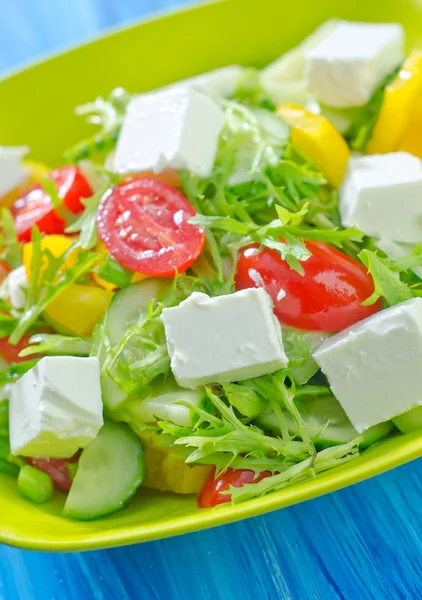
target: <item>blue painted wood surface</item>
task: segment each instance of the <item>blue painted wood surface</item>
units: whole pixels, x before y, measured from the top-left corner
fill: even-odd
[[[0,547],[0,598],[6,600],[125,600],[129,599],[156,600],[394,600],[403,599],[418,600],[422,598],[422,459],[380,477],[328,496],[252,520],[186,536],[125,548],[81,554],[41,554]],[[58,48],[81,41],[105,29],[165,8],[177,6],[181,0],[0,0],[0,71]]]

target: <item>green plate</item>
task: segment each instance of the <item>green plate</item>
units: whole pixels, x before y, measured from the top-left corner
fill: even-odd
[[[143,91],[227,64],[264,65],[298,42],[322,22],[334,16],[351,20],[374,21],[399,21],[406,26],[409,47],[422,46],[422,5],[420,0],[368,0],[364,2],[327,0],[287,2],[280,0],[221,0],[170,14],[121,30],[27,68],[0,81],[0,128],[2,144],[29,144],[33,156],[54,166],[60,163],[62,149],[89,133],[89,127],[73,115],[74,106],[108,92],[120,84],[132,91]],[[422,432],[389,438],[366,451],[361,457],[342,467],[279,492],[235,506],[225,505],[212,510],[197,510],[195,498],[143,491],[120,513],[92,522],[76,522],[65,519],[60,515],[64,497],[59,497],[42,507],[31,504],[17,494],[16,481],[3,475],[0,479],[0,542],[22,547],[41,550],[82,550],[108,547],[156,539],[222,524],[264,513],[336,490],[397,466],[422,455]]]

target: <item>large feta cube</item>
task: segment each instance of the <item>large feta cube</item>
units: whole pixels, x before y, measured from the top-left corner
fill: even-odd
[[[398,152],[382,155],[376,155],[353,158],[349,161],[348,169],[340,191],[340,213],[342,225],[346,227],[354,225],[368,235],[378,238],[385,238],[396,242],[415,243],[422,241],[422,164],[420,159],[407,153]]]
[[[28,178],[28,174],[22,166],[22,160],[29,150],[27,147],[10,147],[0,146],[0,197],[1,197],[7,194],[23,182]]]
[[[363,105],[368,101],[376,88],[388,74],[404,60],[404,30],[400,24],[363,23],[340,21],[320,42],[306,52],[305,78],[310,88],[322,103],[332,107],[343,108]]]
[[[284,351],[280,324],[274,315],[272,302],[265,290],[253,288],[240,291],[234,294],[212,298],[202,293],[194,293],[177,307],[164,309],[162,314],[173,373],[177,381],[182,387],[193,388],[212,382],[230,382],[244,380],[273,372],[287,365],[287,358]]]
[[[415,298],[378,313],[327,339],[313,355],[315,360],[329,380],[332,391],[339,401],[356,430],[361,433],[372,426],[390,419],[422,404],[422,298]]]
[[[95,437],[103,424],[99,362],[97,358],[80,358],[65,356],[67,357],[45,357],[12,386],[10,392],[9,423],[11,452],[15,455],[60,458],[70,457],[80,448],[84,447]]]
[[[159,173],[167,168],[186,169],[199,176],[204,177],[210,175],[213,167],[224,119],[223,110],[213,99],[191,87],[176,86],[166,90],[139,96],[133,99],[129,105],[118,141],[114,161],[114,171],[121,173],[128,173],[149,170]]]

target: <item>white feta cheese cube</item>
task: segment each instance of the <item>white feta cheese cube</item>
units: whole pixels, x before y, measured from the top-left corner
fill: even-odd
[[[399,152],[382,155],[374,155],[350,159],[347,172],[339,193],[340,213],[342,226],[355,226],[366,234],[378,238],[386,238],[395,242],[416,243],[422,241],[422,163],[418,158],[407,153]]]
[[[19,185],[24,182],[28,175],[28,174],[22,166],[22,160],[29,150],[27,147],[10,147],[0,146],[0,197],[6,195]]]
[[[327,339],[312,355],[328,379],[333,393],[339,401],[356,430],[360,433],[372,426],[390,419],[422,404],[422,298],[415,298],[378,313]]]
[[[273,372],[287,365],[287,358],[284,351],[280,324],[274,315],[272,302],[265,290],[253,288],[240,291],[234,294],[213,298],[201,293],[194,293],[177,307],[164,309],[162,314],[173,373],[177,381],[182,387],[193,388],[212,382],[230,382],[244,380]]]
[[[9,422],[11,451],[13,455],[50,457],[51,458],[63,458],[72,456],[78,449],[84,447],[95,438],[103,423],[99,363],[98,358],[79,358],[67,356],[63,357],[45,357],[12,386],[10,393]]]
[[[25,305],[25,290],[28,286],[28,283],[25,266],[21,266],[11,271],[6,278],[2,285],[1,296],[10,301],[11,306],[18,310],[23,309]]]
[[[408,255],[412,252],[413,246],[409,244],[399,243],[394,242],[386,238],[382,238],[376,242],[376,246],[386,254],[389,258],[393,260],[397,260],[402,258]],[[418,277],[422,279],[422,267],[418,266],[411,269]]]
[[[343,108],[363,105],[368,101],[376,88],[388,74],[404,60],[404,30],[400,24],[363,23],[340,21],[321,41],[305,53],[306,64],[305,71],[305,78],[310,88],[322,103],[332,107]]]
[[[219,138],[223,125],[224,117],[222,108],[211,98],[193,88],[177,86],[164,91],[139,96],[130,101],[118,141],[114,161],[114,171],[121,173],[130,173],[151,170],[158,174],[167,168],[186,169],[201,177],[205,177],[211,174],[217,150]]]

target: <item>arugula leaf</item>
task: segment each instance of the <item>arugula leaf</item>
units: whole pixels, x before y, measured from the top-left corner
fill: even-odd
[[[94,195],[89,198],[80,199],[85,208],[84,212],[70,225],[66,229],[66,233],[80,233],[79,242],[81,247],[86,250],[90,250],[96,247],[98,237],[96,223],[98,207],[103,196],[107,190],[110,184],[109,179]]]
[[[53,206],[55,211],[58,215],[66,223],[71,223],[75,220],[75,216],[65,205],[62,198],[60,198],[55,182],[51,179],[45,177],[40,180],[40,184],[46,194],[49,198]]]
[[[388,305],[391,306],[413,298],[414,294],[409,286],[401,281],[399,272],[402,270],[399,265],[404,263],[403,259],[399,259],[398,264],[387,258],[382,258],[375,252],[364,248],[358,256],[362,263],[366,266],[374,281],[374,293],[362,304],[370,305],[376,302],[380,297],[384,298]]]
[[[17,344],[23,335],[40,317],[45,308],[65,289],[91,270],[98,261],[99,255],[95,253],[78,253],[75,263],[71,268],[66,268],[66,261],[78,245],[73,245],[57,258],[47,249],[42,248],[42,236],[38,229],[34,227],[32,235],[32,241],[33,249],[31,269],[31,279],[29,283],[24,311],[10,337],[10,344]]]
[[[89,356],[91,348],[91,342],[84,338],[60,335],[56,334],[38,334],[31,336],[29,342],[31,345],[21,351],[19,356],[24,357],[36,354],[42,354],[48,356],[64,356],[68,355],[75,356]]]

